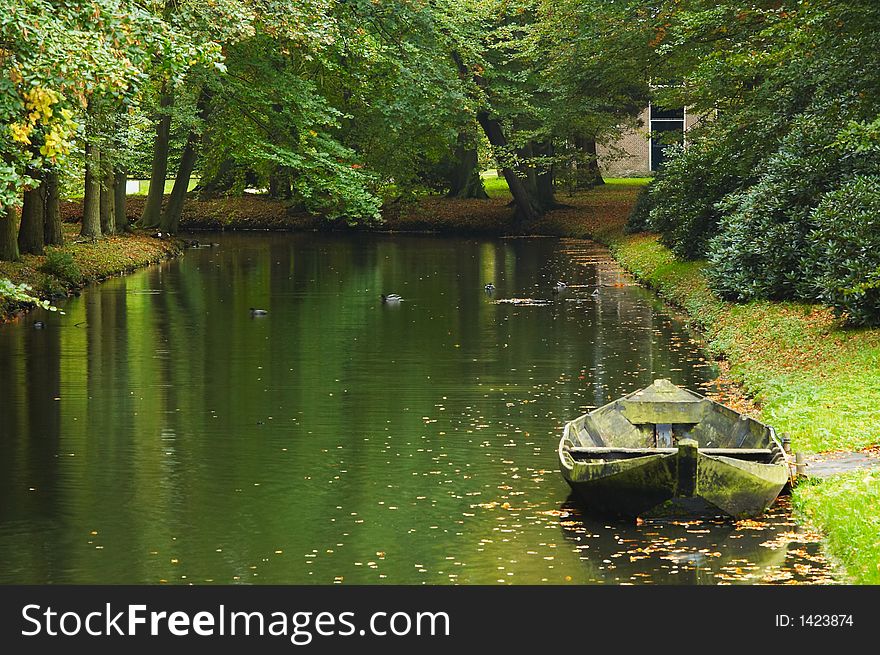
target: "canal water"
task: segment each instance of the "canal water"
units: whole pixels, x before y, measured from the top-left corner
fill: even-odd
[[[564,421],[662,377],[699,390],[715,373],[681,323],[618,269],[602,249],[588,242],[556,239],[476,239],[385,235],[241,234],[199,237],[218,246],[189,250],[183,258],[101,284],[62,304],[65,315],[36,312],[0,330],[0,583],[131,583],[500,584],[828,582],[831,578],[815,537],[794,523],[784,503],[760,521],[612,522],[581,515],[557,469],[556,448]],[[404,296],[398,304],[382,304],[380,293]],[[269,310],[266,316],[251,316],[250,307]],[[557,280],[568,287],[554,294]]]

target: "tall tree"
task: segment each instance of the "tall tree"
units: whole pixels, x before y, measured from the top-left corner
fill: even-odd
[[[153,153],[149,187],[143,211],[139,223],[141,227],[148,228],[158,227],[160,218],[167,174],[171,134],[171,108],[174,98],[164,85],[159,94],[158,108],[155,120],[155,136],[153,144]]]
[[[21,220],[18,237],[18,248],[21,253],[43,255],[45,242],[44,237],[44,216],[46,201],[46,187],[41,179],[36,187],[25,191]]]
[[[58,171],[53,169],[47,172],[45,180],[46,194],[46,198],[44,212],[44,236],[46,245],[58,246],[63,245],[64,241],[60,209],[60,200],[59,175]]]
[[[101,167],[101,155],[100,150],[93,140],[87,138],[85,146],[85,183],[82,220],[80,236],[93,239],[101,236],[101,226],[100,205],[102,172]]]

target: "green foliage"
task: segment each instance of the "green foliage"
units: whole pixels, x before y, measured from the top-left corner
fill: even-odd
[[[816,288],[808,254],[811,244],[810,234],[814,227],[813,211],[825,193],[850,176],[876,169],[880,159],[871,151],[843,152],[837,144],[837,130],[830,111],[799,117],[777,151],[769,158],[755,184],[724,199],[718,206],[724,213],[719,233],[711,242],[709,255],[711,284],[723,297],[736,300],[759,298],[783,299],[794,298],[817,299]]]
[[[197,63],[216,61],[219,49],[190,43],[172,26],[134,0],[93,0],[89,2],[67,2],[0,0],[0,154],[4,163],[0,178],[0,206],[19,204],[19,193],[32,182],[28,173],[67,164],[67,158],[76,151],[77,129],[85,122],[79,112],[100,102],[131,103],[147,77],[147,72],[168,77],[180,77],[181,71]]]
[[[656,77],[681,81],[657,90],[657,97],[667,104],[684,104],[697,113],[708,111],[715,116],[688,138],[688,148],[672,159],[652,187],[651,224],[678,256],[689,258],[709,255],[711,284],[726,298],[741,300],[757,298],[817,298],[817,285],[809,253],[814,212],[824,193],[838,188],[853,176],[875,172],[879,162],[880,68],[876,62],[880,44],[880,4],[863,0],[845,4],[824,0],[782,7],[777,4],[744,6],[730,0],[708,3],[686,0],[662,4],[653,42],[661,63]]]
[[[852,325],[880,325],[880,176],[858,176],[830,193],[825,194],[811,216],[811,224],[815,226],[809,236],[808,263],[810,278],[816,287],[814,295],[830,305]]]
[[[53,275],[66,282],[74,284],[80,283],[83,277],[79,267],[70,253],[58,248],[51,248],[46,250],[46,257],[45,262],[38,268],[43,272]]]
[[[5,278],[0,278],[0,299],[13,302],[17,304],[32,305],[37,306],[50,311],[59,311],[57,307],[53,306],[50,301],[41,299],[35,296],[31,295],[32,288],[27,284],[16,284]]]
[[[650,214],[652,207],[652,201],[650,193],[650,185],[647,185],[640,189],[633,207],[628,216],[625,231],[628,234],[646,232],[650,230]]]
[[[721,213],[716,205],[719,199],[743,182],[735,163],[729,159],[730,151],[729,145],[722,140],[709,138],[698,138],[685,148],[669,146],[669,159],[650,186],[651,202],[648,226],[661,234],[661,242],[683,259],[698,259],[705,256],[707,242],[716,232]]]

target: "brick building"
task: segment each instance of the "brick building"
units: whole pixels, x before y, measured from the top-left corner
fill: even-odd
[[[603,174],[610,177],[621,177],[644,176],[652,174],[664,162],[664,150],[669,143],[682,141],[685,132],[698,122],[699,118],[696,114],[688,113],[686,108],[670,109],[649,105],[639,117],[640,128],[626,130],[620,139],[611,144],[599,144],[597,149],[600,166]]]

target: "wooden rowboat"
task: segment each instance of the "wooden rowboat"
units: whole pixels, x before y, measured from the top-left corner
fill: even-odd
[[[691,391],[679,388],[667,380],[657,380],[651,385],[588,413],[566,424],[558,449],[561,471],[565,479],[587,508],[601,513],[633,516],[726,515],[741,518],[759,515],[771,505],[789,480],[789,470],[783,448],[771,427]]]

